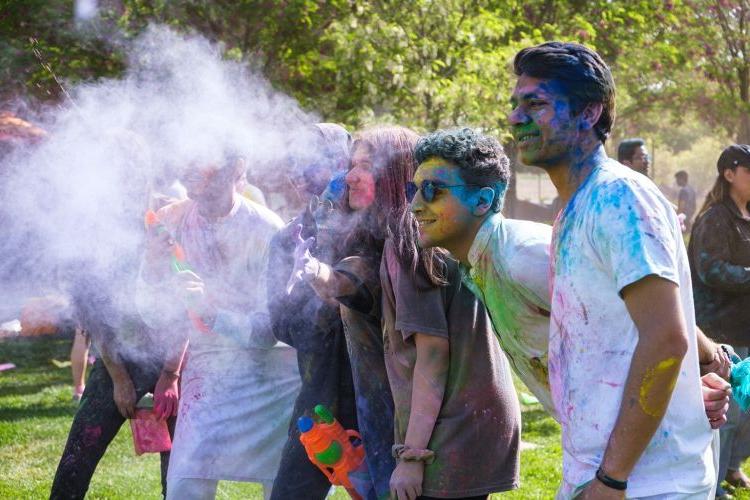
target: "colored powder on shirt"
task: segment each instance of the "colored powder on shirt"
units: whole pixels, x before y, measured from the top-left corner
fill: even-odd
[[[677,363],[677,359],[673,357],[659,362],[654,368],[650,368],[644,376],[640,389],[639,403],[645,413],[653,417],[658,417],[662,414],[669,402],[670,397],[677,381],[677,374],[673,369]],[[669,392],[665,400],[651,394],[656,384],[668,384]]]

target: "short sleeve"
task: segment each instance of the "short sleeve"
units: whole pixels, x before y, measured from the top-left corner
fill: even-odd
[[[355,286],[354,294],[336,297],[341,304],[363,314],[379,316],[379,304],[376,300],[380,295],[380,284],[378,276],[379,262],[374,258],[369,258],[361,256],[351,256],[343,259],[333,266],[334,271],[341,273],[351,280]]]
[[[395,300],[395,328],[402,332],[404,340],[409,339],[415,332],[447,338],[449,337],[446,306],[442,287],[435,286],[424,277],[419,275],[413,276],[409,269],[401,264],[391,242],[387,241],[384,251],[384,262],[392,287]]]
[[[508,272],[527,299],[546,311],[550,311],[551,307],[549,276],[550,270],[550,247],[551,233],[546,240],[541,238],[526,241],[519,245],[513,255],[508,267]]]
[[[676,214],[663,197],[649,186],[641,186],[635,179],[618,179],[601,186],[598,195],[594,196],[591,208],[591,217],[593,239],[591,243],[603,263],[611,272],[619,293],[625,287],[636,282],[649,275],[654,275],[679,284],[677,256],[677,246],[683,243],[677,239],[680,232]]]

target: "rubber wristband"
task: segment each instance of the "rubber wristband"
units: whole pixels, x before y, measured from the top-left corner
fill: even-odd
[[[602,483],[606,486],[612,489],[623,491],[627,489],[627,480],[623,481],[612,478],[607,475],[600,467],[596,472],[596,479]]]

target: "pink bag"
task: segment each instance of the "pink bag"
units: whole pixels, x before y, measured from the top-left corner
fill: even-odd
[[[140,455],[144,453],[151,453],[167,451],[171,450],[171,440],[166,420],[161,420],[156,417],[153,412],[153,395],[147,394],[138,402],[134,417],[130,421],[136,455]]]

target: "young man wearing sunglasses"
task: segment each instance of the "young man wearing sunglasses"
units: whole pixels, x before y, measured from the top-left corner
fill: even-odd
[[[415,156],[419,165],[412,184],[406,187],[412,210],[419,224],[419,243],[424,247],[440,246],[450,251],[461,263],[464,281],[484,303],[489,313],[498,339],[518,375],[552,415],[564,423],[571,408],[559,405],[559,396],[552,399],[548,375],[548,360],[551,302],[548,274],[550,264],[549,249],[553,234],[549,226],[532,222],[507,219],[500,214],[509,176],[508,160],[497,140],[467,129],[452,131],[441,131],[426,136],[417,144]],[[719,426],[724,421],[728,396],[724,389],[726,385],[712,373],[709,381],[704,380],[704,384],[714,384],[717,388],[704,387],[704,406],[712,426]],[[601,480],[594,481],[597,498],[623,498],[623,491],[611,487],[622,487],[625,480],[611,475],[604,468]],[[707,363],[722,364],[714,360],[716,346],[701,336],[701,359]],[[596,419],[606,401],[598,399],[590,410],[592,421]],[[600,464],[586,464],[593,469],[586,481],[592,480]],[[560,496],[567,499],[573,493],[564,486]],[[647,401],[651,401],[648,390],[654,388],[652,384],[644,389]],[[606,351],[596,353],[601,357],[606,356]],[[610,350],[620,344],[613,341]],[[695,458],[700,465],[702,455]],[[566,466],[565,480],[569,470]]]

